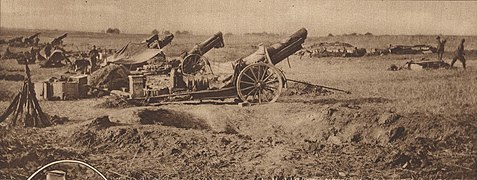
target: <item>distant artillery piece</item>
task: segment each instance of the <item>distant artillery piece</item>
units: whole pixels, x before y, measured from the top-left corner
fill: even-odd
[[[8,45],[12,47],[22,47],[23,45],[23,36],[18,36],[20,37],[11,38],[13,39],[8,40]]]
[[[451,65],[443,61],[421,61],[417,62],[409,61],[408,63],[407,61],[405,68],[408,69],[412,70],[425,69],[442,69],[440,68],[449,69]]]
[[[365,55],[366,53],[366,49],[362,48],[358,48],[348,43],[340,42],[322,42],[318,44],[314,44],[304,49],[297,53],[299,54],[301,58],[304,54],[309,53],[310,58],[313,57],[361,57]]]
[[[437,52],[437,48],[429,45],[415,45],[411,46],[403,45],[396,45],[394,46],[390,45],[389,52],[392,54],[424,54],[435,53]]]
[[[393,64],[391,64],[389,68],[386,70],[392,71],[396,71],[405,69],[410,70],[421,70],[440,69],[447,69],[451,68],[449,64],[443,61],[433,61],[425,60],[423,57],[423,60],[415,62],[416,61],[411,61],[413,60],[407,62],[403,65],[399,67],[397,65]]]
[[[64,33],[64,34],[55,38],[51,41],[50,45],[46,45],[38,54],[38,58],[41,62],[40,67],[59,67],[65,65],[61,62],[65,60],[65,64],[67,63],[71,63],[71,61],[67,58],[69,57],[64,49],[60,47],[63,43],[63,39],[67,37],[67,33]],[[51,55],[50,53],[49,56],[47,51],[51,51]]]
[[[172,42],[174,35],[172,34],[165,36],[161,41],[159,38],[158,34],[155,34],[145,40],[144,42],[148,44],[146,45],[150,48],[162,49],[163,48]]]
[[[39,40],[38,36],[39,36],[40,33],[36,33],[32,35],[24,38],[25,37],[21,36],[11,39],[7,42],[10,47],[25,47],[38,46]]]

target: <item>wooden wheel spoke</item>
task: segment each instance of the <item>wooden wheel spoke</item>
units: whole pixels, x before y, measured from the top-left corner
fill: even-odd
[[[241,83],[252,85],[254,85],[256,84],[251,82],[245,81],[240,80],[240,84]]]
[[[248,75],[247,74],[247,73],[242,74],[251,80],[254,81],[255,81],[253,78]]]
[[[255,96],[257,96],[258,92],[257,88],[256,90],[255,88],[255,92],[253,96],[253,100],[255,100]]]
[[[264,67],[264,70],[262,76],[261,75],[260,79],[263,80],[269,69],[267,68],[269,67]],[[272,72],[271,74],[273,74]]]
[[[273,98],[273,94],[274,93],[271,93],[267,92],[266,90],[270,91],[268,89],[264,88],[262,92],[263,94],[263,96],[267,102],[270,101],[270,94],[272,95],[271,97]]]
[[[258,96],[259,104],[262,103],[261,98],[261,90],[258,91]]]
[[[273,79],[273,80],[265,82],[265,84],[271,84],[276,82],[280,82],[279,81],[278,79]]]
[[[257,80],[260,80],[261,74],[261,67],[259,66],[257,66]]]
[[[249,70],[251,71],[251,72],[254,78],[253,80],[257,81],[255,80],[257,80],[257,76],[256,76],[252,67],[251,66]]]
[[[253,93],[251,92],[255,92],[256,88],[250,91],[250,92],[246,94],[245,99],[246,99]]]
[[[243,91],[248,90],[256,87],[254,86],[251,86],[247,87],[240,89]]]
[[[272,73],[266,77],[266,78],[262,81],[267,82],[269,78],[273,76],[273,73]]]

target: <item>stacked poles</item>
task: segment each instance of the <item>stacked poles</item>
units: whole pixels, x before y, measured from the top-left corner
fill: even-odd
[[[6,110],[0,117],[0,122],[4,121],[10,126],[36,127],[46,127],[52,124],[51,123],[46,115],[42,110],[40,106],[36,97],[33,85],[30,78],[30,70],[27,63],[25,65],[25,69],[26,75],[23,86],[18,94],[14,98],[11,104]]]

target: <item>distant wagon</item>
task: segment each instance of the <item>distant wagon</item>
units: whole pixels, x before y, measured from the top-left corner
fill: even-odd
[[[417,45],[411,46],[401,45],[397,45],[393,46],[391,45],[389,49],[389,52],[392,54],[424,54],[435,53],[437,52],[437,48],[429,45]]]

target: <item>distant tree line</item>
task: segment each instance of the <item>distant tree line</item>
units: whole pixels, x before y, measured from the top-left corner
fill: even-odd
[[[347,33],[342,34],[342,36],[363,36],[361,35],[369,36],[373,36],[373,34],[369,32],[368,32],[364,34],[357,33],[353,32],[355,33],[345,34]],[[330,33],[326,36],[331,37],[335,36],[331,33]]]
[[[358,33],[352,32],[354,33],[346,34],[346,33],[342,35],[345,36],[363,36],[361,35],[369,36],[373,36],[373,34],[369,32],[368,32],[364,34]]]
[[[113,34],[120,34],[120,30],[117,28],[108,28],[106,31],[106,33]]]
[[[185,31],[181,31],[177,30],[176,32],[175,30],[175,35],[193,35],[192,32],[184,30]]]
[[[278,36],[280,35],[276,33],[262,32],[256,33],[258,32],[253,32],[255,33],[244,33],[245,36]]]
[[[176,32],[175,30],[175,35],[192,35],[192,32],[190,31],[185,31],[187,30],[182,31],[178,30]],[[164,30],[162,33],[163,35],[167,35],[172,34],[171,31],[167,30]],[[152,34],[160,34],[161,32],[160,33],[157,29],[153,29],[151,33]]]

